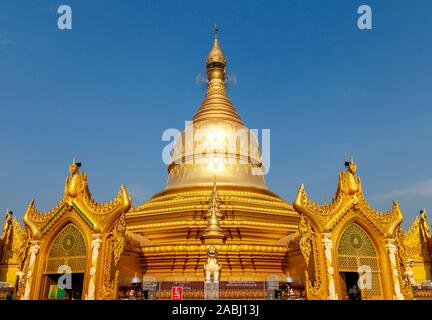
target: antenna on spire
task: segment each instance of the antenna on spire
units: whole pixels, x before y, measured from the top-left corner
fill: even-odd
[[[214,38],[217,39],[218,39],[218,33],[219,29],[217,23],[215,23],[214,26]]]

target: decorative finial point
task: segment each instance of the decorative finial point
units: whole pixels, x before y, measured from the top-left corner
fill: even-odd
[[[345,162],[345,166],[347,169],[350,165],[354,165],[353,155],[350,155],[347,162],[346,160]]]
[[[217,40],[218,38],[218,33],[219,29],[217,23],[215,23],[214,26],[214,39]]]

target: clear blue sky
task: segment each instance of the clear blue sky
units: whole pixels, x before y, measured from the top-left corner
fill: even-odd
[[[195,83],[195,76],[204,69],[204,61],[212,42],[212,30],[215,20],[220,26],[220,42],[229,62],[229,68],[238,77],[238,85],[228,93],[249,128],[271,128],[271,168],[267,180],[269,187],[289,202],[293,201],[300,183],[304,183],[310,197],[319,202],[331,199],[336,189],[338,172],[350,154],[354,156],[367,198],[373,207],[380,210],[390,210],[392,198],[397,198],[406,218],[405,229],[420,208],[426,207],[432,212],[431,82],[432,76],[432,1],[370,1],[228,1],[38,1],[2,0],[0,4],[0,208],[3,212],[8,207],[21,217],[32,197],[36,199],[38,209],[45,211],[53,207],[61,197],[72,156],[76,156],[88,174],[91,190],[97,201],[112,200],[123,182],[134,195],[134,204],[138,205],[163,188],[166,180],[166,168],[161,159],[161,152],[166,143],[160,140],[166,128],[183,128],[185,120],[190,120],[202,100],[203,92]],[[68,3],[73,9],[73,31],[57,30],[57,7]],[[368,3],[373,9],[373,30],[360,31],[357,27],[357,7]]]

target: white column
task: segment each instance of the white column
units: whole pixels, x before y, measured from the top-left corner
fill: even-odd
[[[90,273],[90,277],[87,294],[86,297],[87,300],[95,300],[95,288],[96,280],[97,262],[99,254],[99,250],[101,246],[102,240],[101,241],[102,234],[94,234],[92,235],[93,239],[91,243],[92,252],[91,263]]]
[[[330,300],[338,300],[338,297],[336,293],[334,277],[333,258],[333,247],[331,237],[331,233],[324,233],[322,242],[324,246],[324,250],[326,261],[327,274],[328,284],[329,296]]]
[[[31,245],[29,249],[29,263],[28,270],[26,276],[26,283],[24,293],[21,299],[24,300],[28,300],[30,299],[30,295],[33,276],[36,258],[40,248],[40,242],[38,241],[31,241]]]
[[[397,251],[397,247],[394,243],[395,239],[390,239],[386,240],[386,248],[389,256],[390,262],[390,266],[392,273],[394,288],[394,297],[392,297],[396,300],[404,300],[404,298],[401,292],[401,290],[399,280],[399,279],[396,256]]]

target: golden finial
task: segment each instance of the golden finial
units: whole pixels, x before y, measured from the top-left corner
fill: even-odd
[[[224,68],[226,64],[226,62],[225,57],[223,52],[220,48],[218,42],[218,35],[219,29],[217,25],[218,24],[215,24],[214,31],[214,41],[213,46],[208,55],[206,62],[207,66],[214,62],[220,63],[223,65],[220,67]]]
[[[350,165],[354,164],[353,157],[351,154],[345,162],[345,167],[347,167],[347,169]]]
[[[74,155],[73,158],[72,164],[71,166],[78,168],[82,167],[81,166],[81,162],[77,162],[76,159],[76,158]]]
[[[73,175],[77,173],[78,173],[80,166],[81,168],[81,164],[80,162],[76,162],[76,158],[74,155],[72,163],[69,168],[70,174]]]

